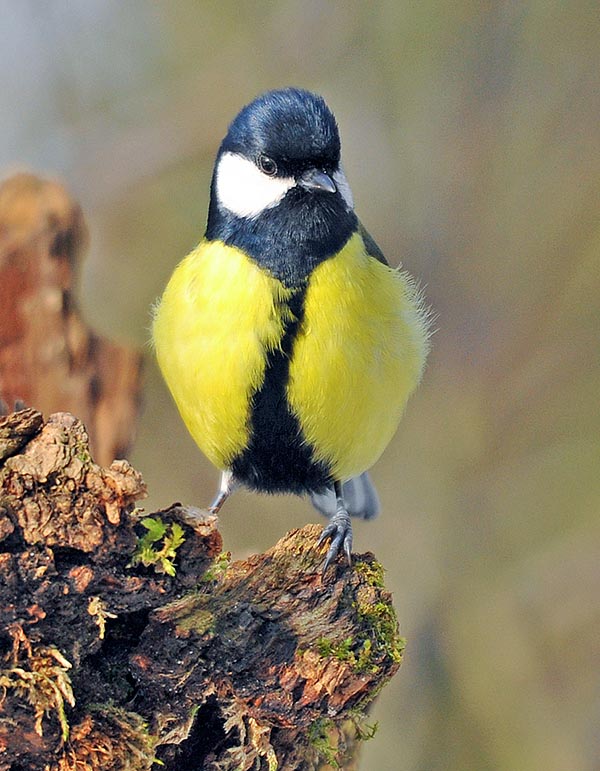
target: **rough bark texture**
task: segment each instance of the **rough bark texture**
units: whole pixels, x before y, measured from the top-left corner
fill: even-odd
[[[92,460],[85,428],[72,414],[58,413],[44,421],[40,413],[28,408],[0,419],[0,770],[80,771],[84,769],[149,769],[158,758],[165,770],[328,769],[327,761],[355,769],[356,729],[372,697],[399,667],[402,649],[390,596],[383,587],[382,570],[371,555],[356,556],[351,570],[341,560],[322,578],[323,549],[315,546],[319,530],[314,524],[288,534],[268,552],[231,564],[224,554],[215,516],[176,505],[146,518],[134,505],[146,492],[141,476],[124,460],[103,468]]]
[[[81,319],[74,295],[78,263],[87,242],[87,231],[80,208],[60,185],[28,174],[19,174],[0,185],[0,399],[11,406],[18,401],[35,406],[45,414],[60,410],[67,410],[78,416],[91,431],[93,455],[103,464],[108,464],[116,457],[123,457],[132,443],[140,399],[142,359],[140,353],[110,342],[93,333]]]

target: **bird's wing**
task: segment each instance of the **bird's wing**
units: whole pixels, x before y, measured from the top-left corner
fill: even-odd
[[[375,241],[364,226],[359,222],[359,232],[361,236],[368,254],[380,262],[385,265],[389,265],[389,264],[381,250]]]
[[[363,472],[362,474],[343,483],[343,496],[347,511],[351,516],[368,520],[375,518],[379,512],[379,499],[374,486],[367,472]],[[311,500],[315,508],[330,519],[336,512],[337,504],[333,488],[329,488],[325,493],[311,493]]]

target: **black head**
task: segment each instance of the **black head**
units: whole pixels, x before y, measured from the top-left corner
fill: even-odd
[[[340,160],[340,142],[337,122],[321,96],[294,87],[267,92],[244,107],[231,124],[220,151],[236,153],[262,166],[265,158],[276,164],[275,176],[298,176],[309,168],[315,168],[332,173],[338,168]]]
[[[244,107],[232,122],[219,150],[214,171],[206,237],[239,247],[275,275],[288,283],[300,283],[318,263],[337,252],[356,228],[351,192],[340,165],[340,137],[335,119],[322,97],[300,89],[288,88],[268,92]]]

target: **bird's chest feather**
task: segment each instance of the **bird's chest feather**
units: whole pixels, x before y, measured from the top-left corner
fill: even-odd
[[[289,313],[286,302],[291,292],[248,259],[241,251],[217,241],[204,241],[176,269],[156,311],[153,330],[158,362],[190,433],[210,460],[223,469],[248,444],[251,398],[265,379],[266,351],[276,348],[283,336]]]
[[[355,233],[338,254],[316,266],[303,290],[300,313],[298,307],[298,291],[290,290],[251,261],[239,249],[216,242],[204,242],[176,269],[155,316],[154,333],[159,364],[192,436],[212,462],[224,469],[249,446],[253,429],[253,408],[262,403],[266,388],[274,381],[268,369],[283,346],[286,365],[277,363],[285,382],[277,374],[278,402],[285,399],[314,458],[328,468],[336,478],[346,478],[367,469],[378,458],[394,432],[407,399],[419,379],[424,357],[424,344],[413,321],[417,311],[414,295],[402,275],[366,255],[362,238]],[[278,425],[254,417],[257,431],[264,424],[272,436],[272,448],[276,452]]]
[[[419,381],[427,350],[426,332],[418,300],[413,287],[405,275],[367,255],[360,235],[356,232],[338,254],[320,264],[312,273],[305,298],[302,330],[295,342],[287,389],[288,400],[299,421],[306,439],[314,449],[314,458],[327,464],[336,478],[348,478],[369,468],[383,451],[395,431],[408,397]]]

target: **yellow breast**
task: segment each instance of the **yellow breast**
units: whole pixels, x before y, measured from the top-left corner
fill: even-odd
[[[395,431],[408,398],[420,380],[428,349],[426,320],[413,284],[408,276],[381,263],[366,254],[361,236],[357,232],[338,255],[320,264],[311,275],[305,302],[304,323],[295,344],[287,392],[290,405],[299,419],[305,437],[314,449],[316,458],[329,464],[336,478],[346,479],[367,469],[379,458]]]
[[[367,254],[359,233],[354,234],[338,255],[321,263],[311,274],[306,291],[303,320],[293,348],[286,394],[289,404],[314,452],[314,459],[326,463],[335,478],[346,479],[372,466],[392,437],[407,400],[420,378],[428,348],[426,326],[412,282],[406,275],[379,262]],[[293,292],[256,265],[238,249],[216,241],[203,241],[176,269],[155,312],[153,335],[159,365],[190,433],[207,457],[219,468],[224,469],[248,446],[252,397],[264,382],[266,353],[279,345],[291,315],[287,303]]]
[[[217,241],[203,241],[176,269],[155,312],[153,336],[159,366],[188,429],[203,452],[218,468],[225,469],[234,457],[244,449],[248,440],[250,399],[264,379],[265,351],[277,345],[283,334],[287,308],[283,303],[291,293],[281,283],[260,269],[239,250]]]

